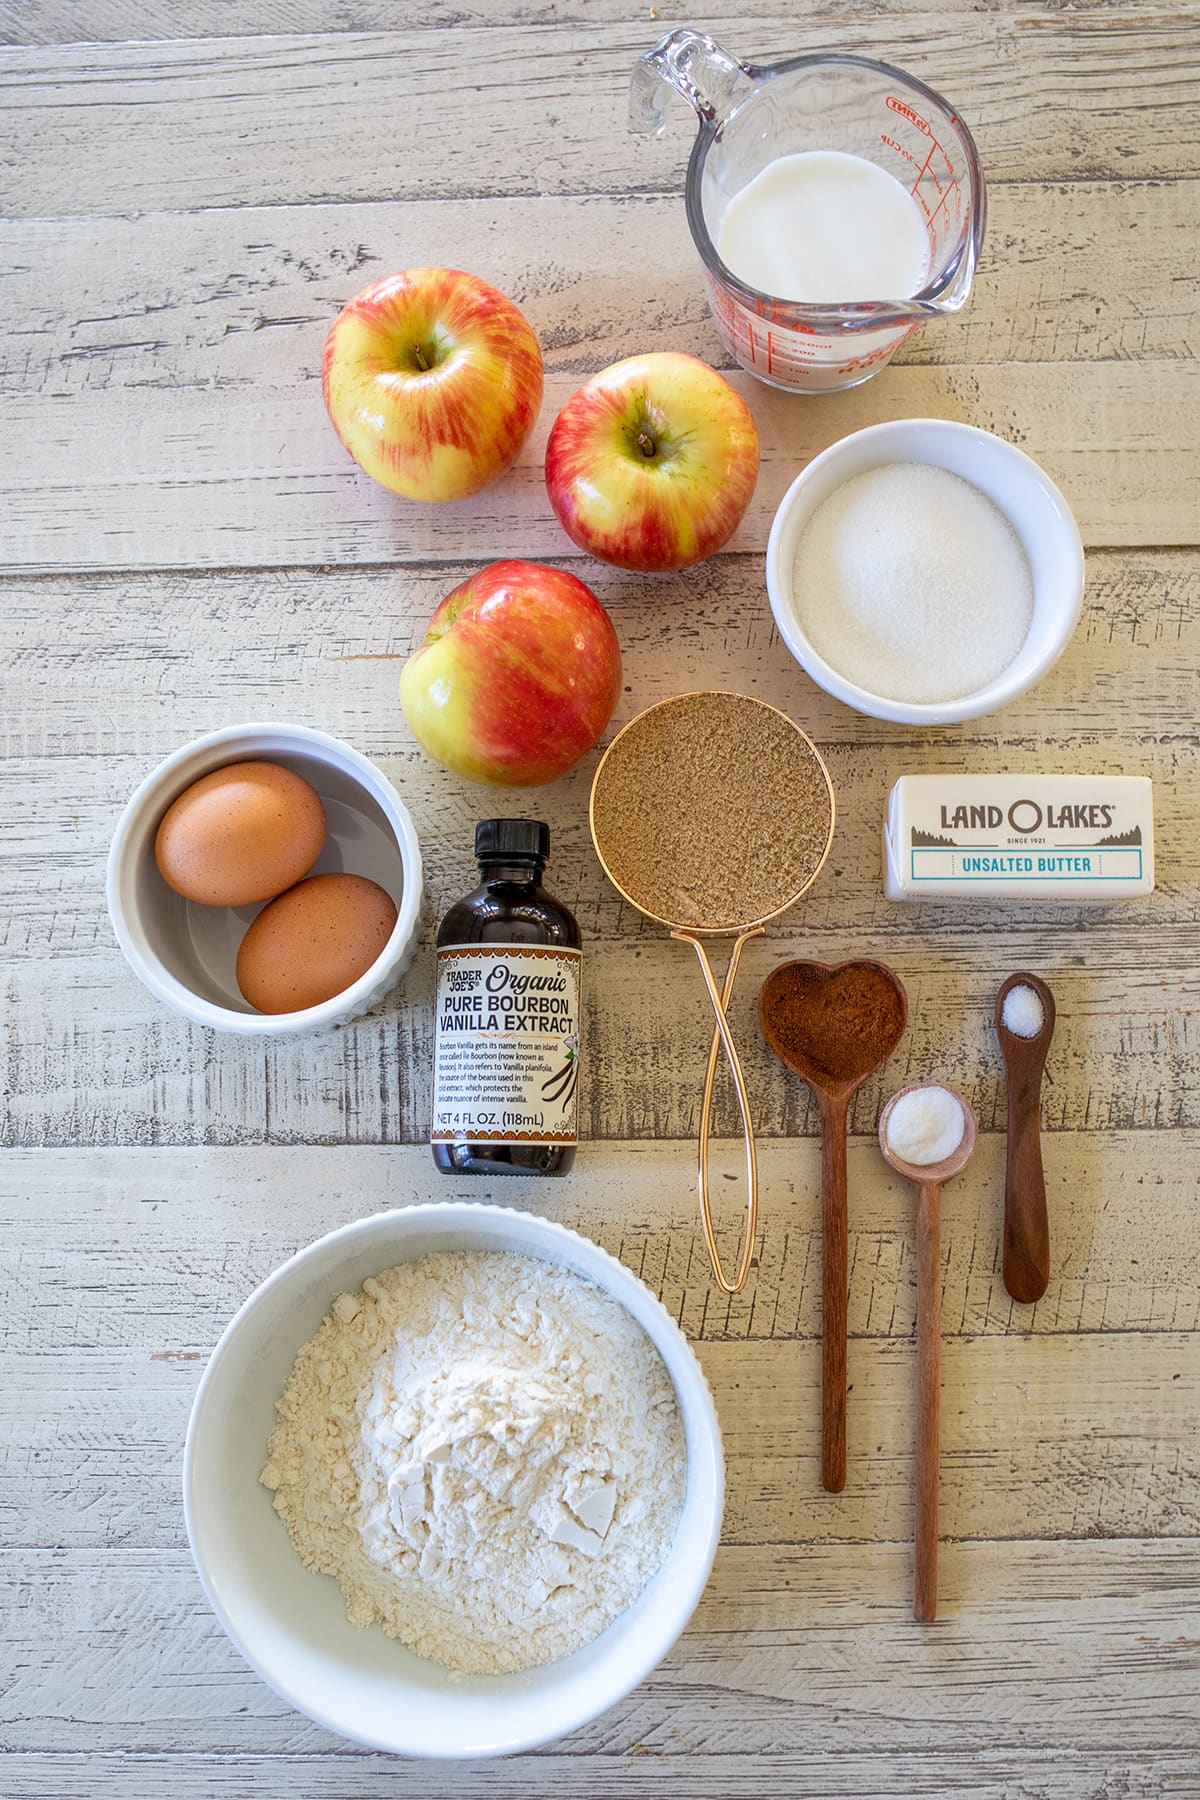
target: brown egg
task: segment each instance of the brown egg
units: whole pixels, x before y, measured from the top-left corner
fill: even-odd
[[[349,988],[380,955],[397,921],[397,907],[384,889],[369,879],[351,874],[328,873],[306,879],[270,903],[252,922],[239,949],[236,966],[237,983],[246,1001],[262,1012],[274,1014],[296,1011],[322,1003]]]
[[[271,899],[300,880],[320,855],[327,831],[322,801],[308,782],[288,768],[266,761],[244,761],[216,770],[197,781],[175,800],[162,819],[155,839],[155,857],[160,873],[170,887],[188,899],[210,905],[236,906]]]

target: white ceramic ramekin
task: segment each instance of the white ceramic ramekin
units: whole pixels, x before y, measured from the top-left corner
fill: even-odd
[[[373,1007],[410,966],[417,948],[422,904],[421,858],[411,817],[392,784],[364,757],[344,742],[319,731],[291,724],[255,723],[217,730],[182,747],[147,776],[130,799],[117,826],[108,858],[107,900],[114,931],[127,961],[146,987],[176,1013],[211,1029],[246,1036],[274,1037],[341,1024]],[[154,842],[158,824],[173,801],[198,778],[230,763],[256,758],[279,762],[310,781],[325,805],[329,833],[313,873],[348,871],[375,880],[391,894],[399,909],[396,925],[377,961],[347,990],[320,1005],[289,1014],[266,1015],[253,1010],[239,993],[234,972],[238,947],[259,906],[232,908],[202,906],[184,899],[165,884],[154,861]]]
[[[1076,522],[1061,492],[1033,460],[1003,438],[966,424],[934,419],[913,419],[881,423],[850,434],[814,458],[790,486],[776,513],[767,546],[766,577],[772,612],[785,645],[820,687],[859,712],[882,719],[916,725],[941,725],[977,717],[1004,706],[1038,682],[1063,653],[1080,615],[1084,584],[1083,548]],[[874,467],[899,461],[938,466],[964,478],[985,494],[1009,520],[1027,555],[1033,578],[1033,616],[1024,644],[1014,661],[988,685],[953,701],[915,704],[876,695],[852,683],[818,654],[801,625],[792,601],[792,570],[799,538],[816,509],[844,482]]]
[[[654,1669],[682,1633],[708,1580],[719,1537],[723,1505],[723,1459],[719,1426],[705,1377],[685,1337],[655,1295],[611,1254],[575,1232],[539,1216],[489,1204],[450,1201],[381,1213],[331,1232],[286,1262],[253,1293],[223,1333],[209,1361],[193,1405],[184,1455],[184,1504],[189,1540],[205,1592],[226,1633],[257,1673],[289,1704],[330,1730],[375,1749],[407,1756],[465,1758],[529,1751],[581,1727],[624,1697]],[[378,1630],[351,1627],[337,1583],[303,1567],[260,1479],[275,1407],[298,1349],[314,1334],[336,1296],[390,1266],[434,1251],[463,1250],[514,1251],[561,1265],[596,1283],[626,1309],[655,1345],[674,1384],[685,1436],[687,1479],[683,1508],[667,1558],[637,1600],[594,1641],[565,1659],[513,1676],[456,1676],[410,1652]]]

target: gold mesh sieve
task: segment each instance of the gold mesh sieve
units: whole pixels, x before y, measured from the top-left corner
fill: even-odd
[[[715,1018],[700,1114],[698,1180],[702,1225],[717,1285],[729,1295],[744,1288],[752,1260],[757,1218],[757,1160],[747,1089],[727,1014],[743,948],[767,923],[797,902],[820,872],[832,842],[835,806],[828,768],[807,734],[780,710],[744,695],[704,689],[665,700],[639,714],[614,738],[596,770],[588,815],[595,849],[610,881],[629,903],[695,949]],[[713,1222],[708,1166],[711,1114],[717,1064],[723,1048],[734,1084],[742,1123],[746,1160],[746,1212],[741,1249],[732,1281],[724,1274]],[[719,986],[705,948],[706,939],[734,938],[724,980]]]

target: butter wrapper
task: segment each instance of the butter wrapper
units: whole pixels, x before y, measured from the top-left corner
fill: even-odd
[[[885,896],[898,902],[932,899],[1027,899],[1102,902],[1148,894],[1154,889],[1152,786],[1150,778],[1129,776],[947,774],[902,777],[891,790],[883,830]]]

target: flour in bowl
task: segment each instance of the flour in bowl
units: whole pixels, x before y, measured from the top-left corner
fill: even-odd
[[[653,1344],[629,1314],[599,1287],[560,1267],[510,1252],[443,1252],[401,1264],[340,1295],[314,1338],[300,1350],[281,1399],[262,1477],[305,1565],[338,1579],[352,1624],[378,1624],[410,1649],[456,1672],[511,1673],[561,1658],[594,1638],[638,1596],[669,1550],[683,1500],[686,1472],[683,1434],[673,1384]]]

